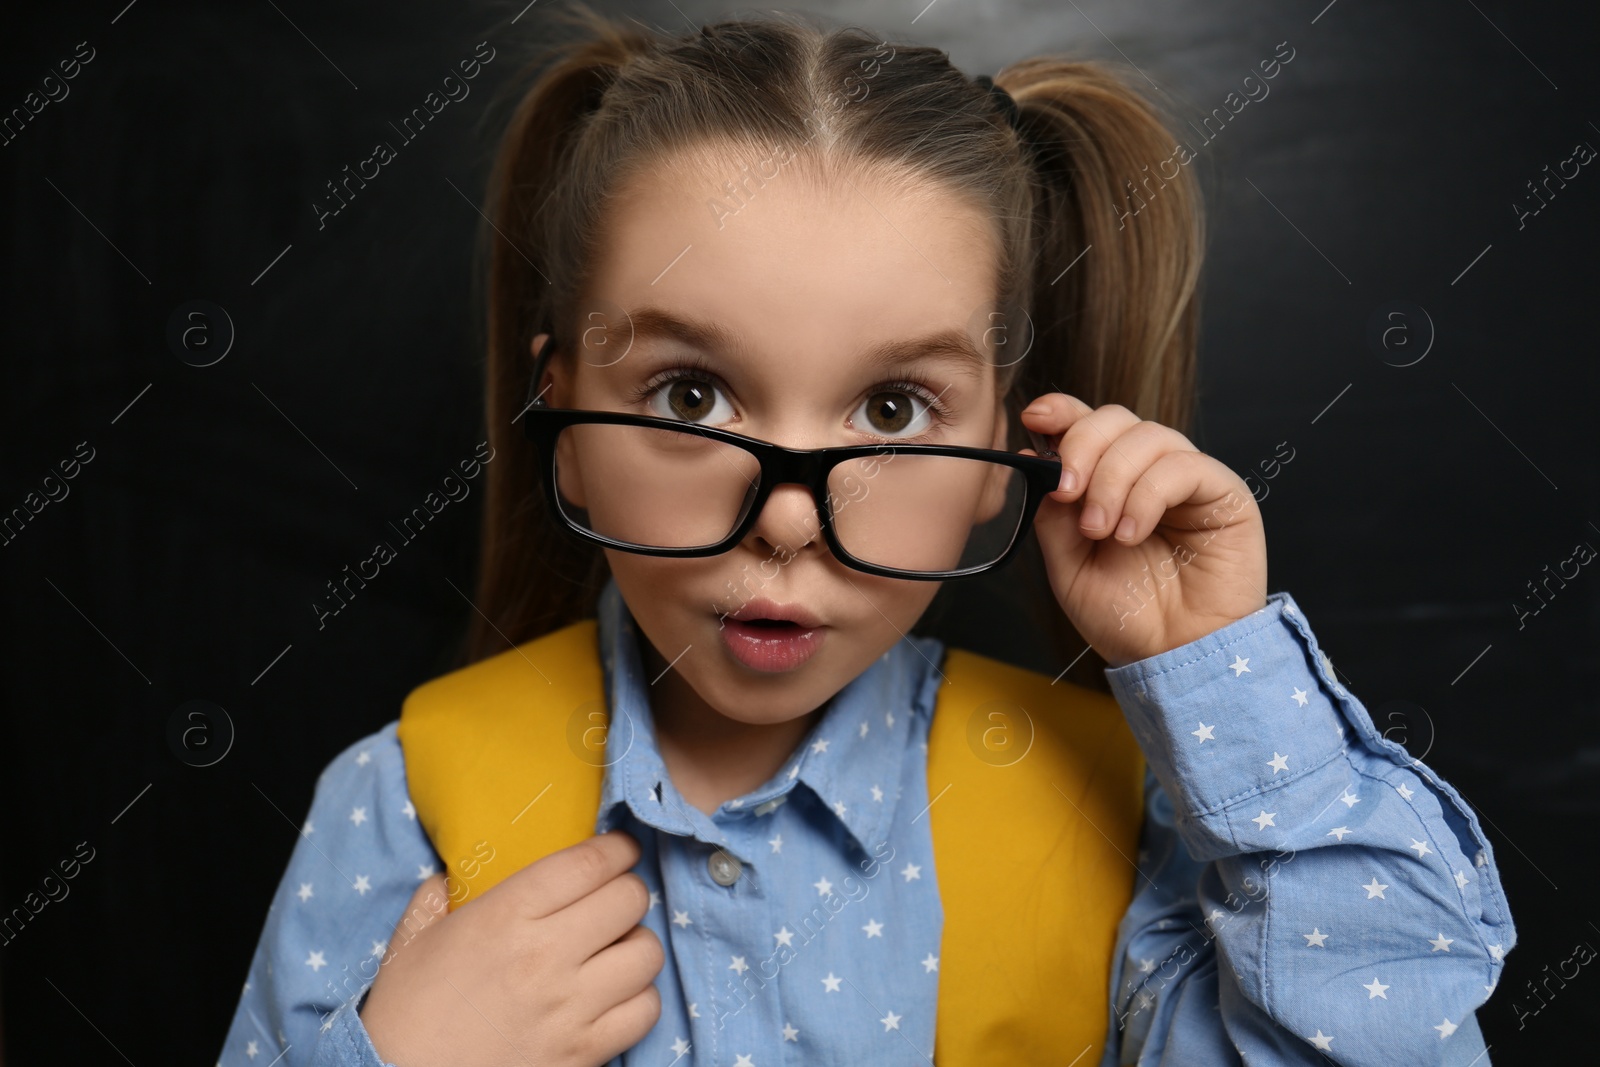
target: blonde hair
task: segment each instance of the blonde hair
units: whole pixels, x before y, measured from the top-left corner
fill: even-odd
[[[475,613],[460,662],[472,662],[592,614],[609,570],[601,549],[570,536],[547,511],[533,451],[514,422],[529,393],[531,338],[544,331],[571,339],[587,271],[603,236],[607,201],[665,157],[718,144],[757,160],[778,144],[808,143],[800,151],[841,170],[882,165],[948,190],[992,212],[1000,250],[997,304],[1008,322],[1032,321],[1032,350],[998,374],[1009,420],[1041,392],[1064,391],[1096,407],[1113,403],[1187,433],[1193,402],[1202,216],[1198,185],[1187,167],[1152,187],[1150,169],[1172,153],[1173,138],[1155,108],[1117,72],[1094,61],[1042,55],[1012,63],[994,77],[1020,108],[1020,136],[985,87],[954,67],[943,49],[883,42],[859,28],[821,29],[802,16],[777,12],[726,20],[675,36],[600,15],[579,0],[552,18],[577,32],[529,57],[508,88],[516,102],[494,160],[481,236],[487,300],[486,430],[497,460],[488,466]],[[1041,615],[1068,660],[1084,647],[1049,594]],[[1103,660],[1084,655],[1072,679],[1104,691]]]

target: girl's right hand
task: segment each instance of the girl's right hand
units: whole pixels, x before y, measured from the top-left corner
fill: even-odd
[[[626,832],[612,830],[537,860],[449,914],[421,905],[430,891],[443,901],[445,876],[436,873],[418,889],[396,929],[386,958],[359,1014],[380,1058],[399,1067],[528,1067],[599,1067],[641,1041],[659,1019],[661,1004],[654,980],[664,964],[664,952],[657,934],[639,924],[651,904],[645,882],[629,870],[640,858],[640,845]]]

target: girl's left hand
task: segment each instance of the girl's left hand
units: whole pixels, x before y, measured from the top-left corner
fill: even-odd
[[[1051,492],[1043,501],[1034,523],[1054,595],[1079,634],[1114,668],[1181,646],[1266,605],[1266,546],[1262,516],[1252,493],[1229,467],[1196,449],[1184,435],[1160,423],[1144,421],[1118,403],[1095,408],[1059,391],[1041,396],[1022,413],[1024,426],[1044,436],[1076,480],[1069,490]]]

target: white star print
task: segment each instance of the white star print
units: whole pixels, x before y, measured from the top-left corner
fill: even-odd
[[[695,1003],[691,1003],[688,1008],[689,1016],[691,1019],[698,1018],[699,1014],[697,1010],[697,1002]]]
[[[1273,767],[1275,776],[1278,772],[1287,770],[1287,757],[1278,753],[1275,750],[1273,760],[1268,761],[1268,766]]]
[[[1228,665],[1229,669],[1234,669],[1236,678],[1240,676],[1244,673],[1250,672],[1247,666],[1248,662],[1248,658],[1241,658],[1236,654],[1235,660],[1232,664]]]
[[[1347,826],[1341,826],[1330,830],[1326,836],[1336,836],[1342,843],[1343,836],[1351,832]]]
[[[1403,799],[1410,800],[1414,793],[1404,784],[1397,786],[1397,790]]]
[[[381,957],[387,950],[387,941],[378,941],[376,940],[372,942],[372,949],[370,955],[374,957]]]
[[[778,943],[785,947],[792,947],[793,932],[789,931],[786,925],[773,935]]]
[[[416,812],[411,800],[408,797],[403,808],[401,809],[401,813],[415,822],[416,816]]]
[[[661,902],[661,898],[659,892],[654,890],[649,890],[649,902],[647,906],[647,912],[652,909]]]
[[[1463,871],[1457,870],[1454,877],[1458,888],[1464,888],[1469,880]]]
[[[750,1054],[739,1054],[734,1064],[734,1067],[754,1067]]]
[[[885,719],[887,727],[892,729],[895,721],[895,717],[892,711],[888,711],[885,715]]]
[[[925,973],[931,973],[937,970],[938,966],[938,958],[930,952],[921,962],[925,969]]]
[[[678,1035],[671,1046],[672,1051],[679,1057],[683,1056],[692,1046],[687,1040]]]
[[[1297,687],[1292,691],[1292,698],[1296,701],[1297,705],[1302,707],[1307,705],[1308,701],[1308,692]]]
[[[1324,1051],[1331,1051],[1331,1047],[1332,1035],[1324,1035],[1319,1027],[1314,1037],[1307,1039],[1317,1048]]]
[[[1264,829],[1268,826],[1275,826],[1274,817],[1276,813],[1267,813],[1262,809],[1256,818],[1250,820],[1257,824],[1259,829]]]
[[[759,816],[763,816],[769,814],[780,806],[786,802],[786,796],[780,796],[771,799],[757,806],[754,810],[755,814]]]
[[[920,866],[908,862],[908,864],[901,872],[906,882],[914,880],[920,879]]]
[[[298,896],[302,903],[314,895],[311,883],[302,883],[296,895]]]
[[[867,736],[869,727],[867,721],[861,721],[859,728],[859,737],[864,738]]]
[[[732,956],[729,968],[736,971],[736,973],[741,974],[749,968],[743,956]]]
[[[436,872],[432,864],[421,864],[418,868],[418,880],[421,881],[426,879]]]
[[[260,1052],[256,1041],[252,1040],[247,1043],[246,1054],[252,1060],[256,1058]]]
[[[880,787],[875,783],[871,788],[872,797],[875,802],[882,802],[884,794]]]
[[[835,801],[833,807],[836,814],[841,817],[846,813],[846,805],[840,801]]]
[[[363,766],[370,762],[371,756],[367,750],[362,750],[357,756],[355,761],[358,765]]]
[[[890,1010],[884,1018],[879,1020],[885,1025],[885,1033],[892,1029],[898,1029],[901,1017]]]
[[[798,763],[791,767],[788,773],[788,778],[792,779],[796,777],[799,771],[799,767]]]
[[[314,973],[320,970],[321,967],[327,965],[323,951],[311,951],[307,960],[305,961],[306,965],[312,967]]]
[[[812,885],[818,889],[819,895],[825,897],[832,894],[832,883],[824,877]]]
[[[1377,977],[1375,976],[1372,983],[1363,985],[1369,992],[1369,1000],[1375,998],[1381,997],[1387,1000],[1386,991],[1391,986],[1380,983]]]
[[[825,986],[825,992],[839,992],[839,983],[843,980],[835,976],[830,970],[829,975],[821,980]]]
[[[314,831],[314,827],[313,822],[309,817],[305,822],[302,832],[306,835],[311,835]]]
[[[359,825],[368,820],[365,807],[354,807],[349,817],[350,821],[355,825]]]
[[[1359,797],[1351,793],[1346,789],[1344,793],[1338,799],[1344,802],[1350,808],[1352,808],[1361,801]]]
[[[1152,957],[1139,960],[1138,967],[1139,973],[1152,973],[1155,967],[1155,961]]]
[[[785,1040],[797,1042],[799,1030],[795,1029],[786,1019],[785,1025],[782,1032]]]
[[[882,924],[875,919],[871,919],[869,923],[860,927],[866,932],[869,939],[873,937],[882,937]]]
[[[1428,939],[1433,948],[1432,951],[1441,951],[1450,952],[1449,946],[1455,939],[1445,938],[1441,931],[1436,939]]]
[[[359,894],[364,896],[367,891],[371,890],[370,879],[368,875],[358,875],[352,887]]]
[[[1386,899],[1383,891],[1390,886],[1378,883],[1377,879],[1374,877],[1370,883],[1362,886],[1368,893],[1367,899],[1379,898]]]
[[[674,916],[671,922],[683,928],[693,923],[686,911],[680,910],[674,910]]]
[[[829,740],[820,738],[811,745],[812,751],[819,753],[826,752],[830,743]]]
[[[1498,943],[1487,947],[1493,959],[1497,960],[1503,959],[1504,952],[1502,945]]]
[[[1197,736],[1200,744],[1209,739],[1215,739],[1214,734],[1214,726],[1209,726],[1199,720],[1199,729],[1195,731],[1190,732],[1192,736]]]
[[[1433,1028],[1440,1031],[1440,1037],[1443,1039],[1453,1034],[1458,1027],[1446,1017],[1441,1024],[1436,1024]]]
[[[772,853],[781,853],[782,840],[781,833],[768,840]]]
[[[1409,848],[1417,851],[1419,859],[1432,852],[1431,848],[1424,842],[1413,838],[1412,843]]]
[[[1319,927],[1314,927],[1312,934],[1305,934],[1301,935],[1307,940],[1307,947],[1326,947],[1325,942],[1329,935],[1321,933]]]

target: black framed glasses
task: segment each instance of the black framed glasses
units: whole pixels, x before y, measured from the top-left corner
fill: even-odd
[[[538,447],[547,503],[573,533],[588,541],[624,551],[666,557],[703,557],[727,552],[748,536],[776,485],[795,483],[811,490],[821,534],[836,558],[851,568],[875,575],[920,580],[947,580],[977,575],[1005,564],[1019,548],[1045,495],[1059,486],[1061,462],[1037,440],[1039,457],[968,446],[882,443],[797,450],[722,429],[672,419],[608,411],[552,408],[535,391],[555,342],[552,337],[540,352],[521,417],[527,438]],[[815,532],[797,527],[800,542],[809,541]]]

